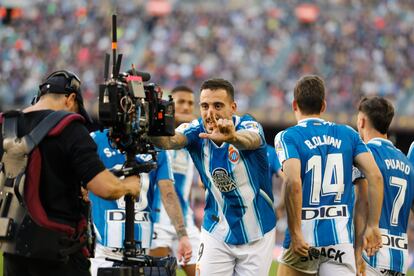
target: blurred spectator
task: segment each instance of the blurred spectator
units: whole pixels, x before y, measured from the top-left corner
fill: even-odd
[[[202,80],[219,75],[235,83],[241,112],[254,108],[263,110],[276,109],[280,111],[290,110],[290,100],[293,82],[300,76],[309,73],[321,74],[327,81],[330,112],[351,112],[362,95],[386,95],[396,104],[397,115],[414,115],[414,6],[414,1],[376,0],[362,3],[356,0],[328,0],[306,1],[298,0],[253,2],[247,5],[235,0],[228,4],[222,1],[170,1],[175,4],[164,11],[165,15],[154,17],[146,13],[145,0],[130,1],[117,1],[119,48],[124,55],[123,69],[129,68],[129,62],[139,59],[138,67],[151,72],[154,81],[169,89],[182,82],[197,88]],[[63,65],[81,74],[86,101],[93,105],[97,97],[97,83],[102,82],[104,53],[110,51],[110,11],[114,10],[112,1],[80,0],[67,2],[55,1],[36,2],[29,8],[23,8],[20,17],[0,28],[0,99],[3,104],[19,106],[29,102],[33,94],[32,83],[38,83],[41,76]],[[310,17],[301,15],[304,5],[313,12]]]

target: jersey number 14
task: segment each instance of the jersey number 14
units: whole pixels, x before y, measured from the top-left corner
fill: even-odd
[[[327,155],[325,170],[322,177],[322,159],[320,155],[314,155],[308,160],[306,169],[306,173],[311,172],[312,174],[311,196],[310,200],[310,204],[314,205],[316,204],[320,204],[320,196],[335,195],[335,202],[341,202],[341,197],[344,191],[343,159],[341,153],[333,153]]]

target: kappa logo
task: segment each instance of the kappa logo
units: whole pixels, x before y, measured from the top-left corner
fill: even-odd
[[[228,192],[232,191],[237,188],[235,181],[231,178],[226,170],[222,168],[217,168],[213,171],[212,175],[213,181],[215,185],[220,191],[221,192]]]
[[[231,163],[232,162],[234,164],[238,163],[239,159],[240,159],[240,155],[238,151],[235,147],[231,146],[230,145],[228,152],[228,157]]]

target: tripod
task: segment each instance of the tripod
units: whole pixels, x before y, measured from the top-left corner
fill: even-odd
[[[137,247],[137,242],[134,236],[135,210],[134,206],[135,200],[134,196],[127,195],[124,197],[125,203],[125,235],[123,257],[121,258],[107,258],[108,261],[114,262],[113,267],[107,268],[98,268],[98,276],[142,276],[146,275],[157,276],[176,276],[177,262],[175,257],[153,257],[143,254],[142,249]],[[142,163],[137,163],[135,159],[135,153],[131,153],[127,152],[125,164],[121,170],[112,172],[117,176],[125,176],[136,175],[140,173],[147,173],[156,168],[156,164],[154,161],[150,161]]]

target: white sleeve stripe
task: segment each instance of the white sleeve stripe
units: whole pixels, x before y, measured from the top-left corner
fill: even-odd
[[[217,208],[217,215],[220,219],[218,223],[213,223],[210,229],[207,231],[211,233],[216,231],[216,234],[224,238],[228,233],[230,228],[227,221],[224,216],[223,209],[225,203],[221,193],[215,185],[211,174],[209,170],[211,161],[209,153],[210,151],[210,143],[205,143],[203,146],[204,158],[203,163],[204,171],[210,183],[210,189],[211,193],[215,200]],[[221,225],[221,228],[216,226]]]
[[[280,141],[283,148],[284,153],[285,157],[285,161],[286,160],[290,158],[289,156],[289,153],[288,153],[286,144],[285,144],[283,136],[285,135],[286,131],[285,131],[281,134],[281,138]]]

